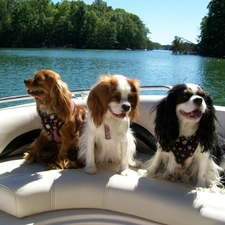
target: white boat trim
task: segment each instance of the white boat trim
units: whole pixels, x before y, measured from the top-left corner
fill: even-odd
[[[4,97],[0,98],[0,104],[3,103],[13,102],[17,101],[21,101],[33,99],[34,98],[28,95],[18,95],[16,96]],[[143,91],[152,91],[156,90],[163,91],[167,91],[172,87],[168,86],[141,86],[140,90]],[[79,97],[83,98],[87,95],[90,90],[91,89],[79,89],[77,90],[71,90],[71,91],[75,98],[77,94]]]

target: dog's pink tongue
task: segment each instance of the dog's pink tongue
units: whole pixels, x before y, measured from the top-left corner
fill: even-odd
[[[126,117],[126,114],[124,113],[120,114],[118,114],[116,115],[120,118],[122,118]]]
[[[197,118],[200,118],[202,116],[202,112],[198,110],[196,110],[191,113],[191,114]]]

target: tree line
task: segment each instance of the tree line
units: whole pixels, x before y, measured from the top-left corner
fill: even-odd
[[[202,19],[201,26],[201,33],[199,37],[200,41],[198,45],[199,51],[201,55],[217,57],[225,57],[225,0],[212,0],[208,5],[208,15],[207,15]]]
[[[0,47],[68,47],[79,48],[102,49],[154,49],[154,43],[149,40],[148,36],[150,32],[149,30],[136,14],[129,13],[122,9],[114,9],[101,0],[96,0],[90,5],[86,5],[82,0],[72,1],[65,0],[55,4],[48,0],[0,0]]]
[[[224,58],[225,56],[225,0],[211,0],[207,6],[208,10],[208,14],[202,19],[200,26],[200,30],[201,32],[198,38],[198,44],[194,44],[184,40],[185,39],[175,36],[171,46],[171,50],[175,53],[182,54],[198,54],[204,56],[208,56]]]
[[[94,0],[91,5],[87,5],[81,0],[63,1],[55,4],[48,0],[0,0],[0,47],[66,47],[96,49],[146,49],[150,50],[155,49],[169,48],[169,46],[162,46],[158,43],[152,42],[149,38],[150,31],[136,14],[129,13],[122,9],[114,9],[102,0]],[[202,20],[200,27],[201,32],[198,38],[198,44],[191,43],[176,35],[169,49],[175,53],[184,54],[199,54],[204,56],[225,57],[225,0],[211,0],[208,6],[208,13]]]
[[[171,46],[170,47],[170,51],[171,49],[173,53],[178,54],[198,54],[197,45],[181,37],[175,36],[174,40],[173,41]]]

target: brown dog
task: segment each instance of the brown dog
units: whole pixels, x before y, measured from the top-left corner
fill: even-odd
[[[61,169],[72,168],[78,168],[80,166],[77,160],[77,152],[80,129],[85,119],[86,113],[85,109],[80,106],[76,106],[74,102],[71,100],[72,94],[68,89],[67,84],[63,82],[58,74],[50,70],[41,70],[34,75],[34,78],[24,80],[24,84],[28,90],[27,93],[35,99],[37,111],[42,120],[43,128],[37,140],[33,142],[28,153],[25,153],[24,159],[29,163],[36,162],[44,164],[50,169],[61,168]],[[42,157],[41,152],[44,148],[51,146],[51,152],[53,149],[53,154],[51,154],[46,157]]]

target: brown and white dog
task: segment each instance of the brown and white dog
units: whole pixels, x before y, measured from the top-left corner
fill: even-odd
[[[174,180],[181,180],[192,186],[204,188],[220,185],[220,174],[223,169],[219,166],[224,159],[222,149],[215,147],[216,140],[215,125],[216,117],[212,99],[209,94],[196,84],[178,84],[171,89],[166,97],[162,99],[156,107],[155,132],[156,138],[158,142],[158,148],[154,156],[145,165],[146,170],[139,170],[140,174],[149,176],[169,179]]]
[[[35,99],[36,103],[36,108],[41,120],[43,127],[39,137],[37,139],[30,147],[30,151],[24,155],[25,160],[30,163],[35,162],[39,162],[45,164],[49,169],[62,168],[60,169],[71,168],[76,168],[80,165],[77,160],[77,152],[80,129],[85,118],[86,112],[84,108],[76,105],[72,100],[72,94],[68,89],[67,84],[63,82],[58,74],[50,70],[41,70],[35,74],[33,78],[24,80],[24,84],[28,90],[27,93]],[[41,151],[45,148],[49,148],[49,144],[55,152],[51,157],[42,157]]]
[[[120,165],[119,173],[123,175],[128,175],[133,172],[129,169],[129,165],[136,167],[140,166],[140,162],[134,158],[136,151],[135,139],[130,128],[130,124],[135,120],[138,112],[139,96],[139,82],[133,79],[129,79],[121,75],[111,75],[107,76],[101,76],[99,81],[91,90],[88,96],[87,103],[89,113],[87,117],[86,129],[85,130],[79,141],[79,159],[85,162],[85,173],[93,174],[97,172],[96,164],[112,162]]]

